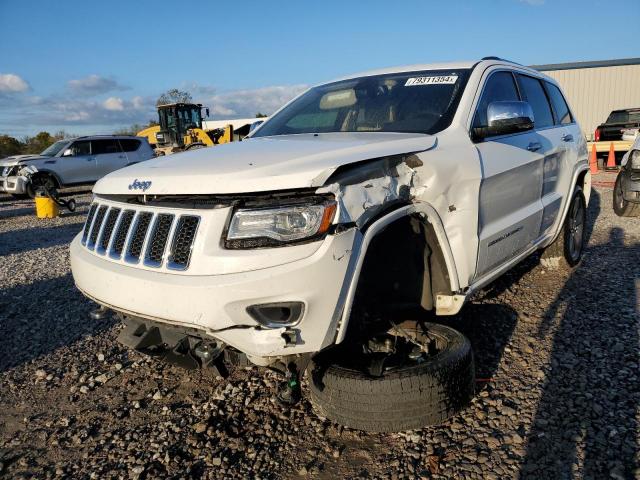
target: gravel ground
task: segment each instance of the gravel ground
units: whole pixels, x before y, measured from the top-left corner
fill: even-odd
[[[113,319],[94,322],[86,314],[94,306],[75,289],[70,275],[67,245],[81,227],[90,196],[78,196],[79,212],[51,220],[36,220],[31,203],[0,196],[0,352],[0,475],[9,478],[266,478],[570,478],[617,479],[640,478],[640,390],[638,296],[640,281],[640,219],[620,219],[611,210],[611,175],[598,174],[590,208],[589,248],[582,264],[575,272],[543,269],[534,256],[487,288],[449,323],[469,336],[476,354],[478,390],[471,405],[444,425],[398,434],[367,434],[343,428],[314,417],[306,400],[291,408],[280,407],[271,396],[278,376],[258,369],[237,370],[225,381],[205,371],[183,371],[127,350],[115,341],[119,327]]]

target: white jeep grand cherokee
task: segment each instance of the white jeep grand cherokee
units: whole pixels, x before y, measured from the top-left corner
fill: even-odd
[[[72,270],[78,289],[106,309],[118,312],[126,325],[119,339],[128,346],[189,367],[213,366],[224,375],[229,364],[271,366],[288,376],[279,393],[281,400],[294,401],[299,393],[298,375],[308,370],[311,399],[319,414],[354,428],[384,431],[401,430],[443,420],[466,403],[474,391],[474,365],[468,340],[456,331],[433,321],[436,315],[455,315],[473,293],[537,250],[546,249],[543,257],[575,266],[582,256],[590,181],[585,140],[556,82],[542,73],[491,56],[478,62],[421,65],[372,71],[313,87],[283,107],[244,141],[157,159],[114,172],[97,183],[85,227],[71,245]]]

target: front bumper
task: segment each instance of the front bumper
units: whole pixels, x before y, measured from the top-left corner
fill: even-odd
[[[25,194],[26,192],[27,179],[22,176],[10,176],[8,177],[0,177],[0,192],[4,192],[10,194]]]
[[[619,174],[620,174],[623,197],[627,202],[640,203],[640,172],[636,171],[631,171],[626,169],[622,169]]]
[[[209,275],[182,275],[144,269],[113,262],[89,252],[81,243],[81,233],[74,239],[70,247],[72,271],[76,285],[84,294],[98,303],[119,312],[166,323],[197,328],[245,353],[252,359],[319,351],[333,342],[353,268],[352,250],[357,233],[355,228],[335,235],[329,235],[312,255],[283,264],[243,272]],[[303,302],[305,306],[302,320],[294,328],[297,339],[294,344],[287,344],[282,335],[284,328],[271,329],[260,326],[246,311],[250,305],[292,301]],[[264,249],[264,255],[269,255],[269,249]]]

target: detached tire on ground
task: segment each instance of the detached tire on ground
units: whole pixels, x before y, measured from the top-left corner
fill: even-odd
[[[570,268],[577,266],[581,261],[584,250],[586,235],[586,203],[582,189],[580,187],[576,187],[560,232],[558,236],[551,245],[544,250],[541,256],[541,264],[548,268],[557,267],[561,265]]]
[[[386,371],[379,377],[372,377],[366,373],[331,362],[332,355],[320,354],[311,361],[309,368],[310,399],[317,414],[347,427],[373,432],[395,432],[419,428],[440,423],[455,414],[469,402],[474,393],[475,371],[471,346],[467,338],[458,331],[443,325],[427,323],[427,330],[446,344],[443,348],[423,363]]]

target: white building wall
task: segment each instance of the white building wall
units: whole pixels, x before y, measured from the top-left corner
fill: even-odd
[[[617,109],[640,107],[640,64],[635,65],[628,65],[570,69],[562,70],[540,70],[558,81],[566,95],[573,112],[588,139],[592,138],[594,130],[599,124],[604,122],[611,111]]]

